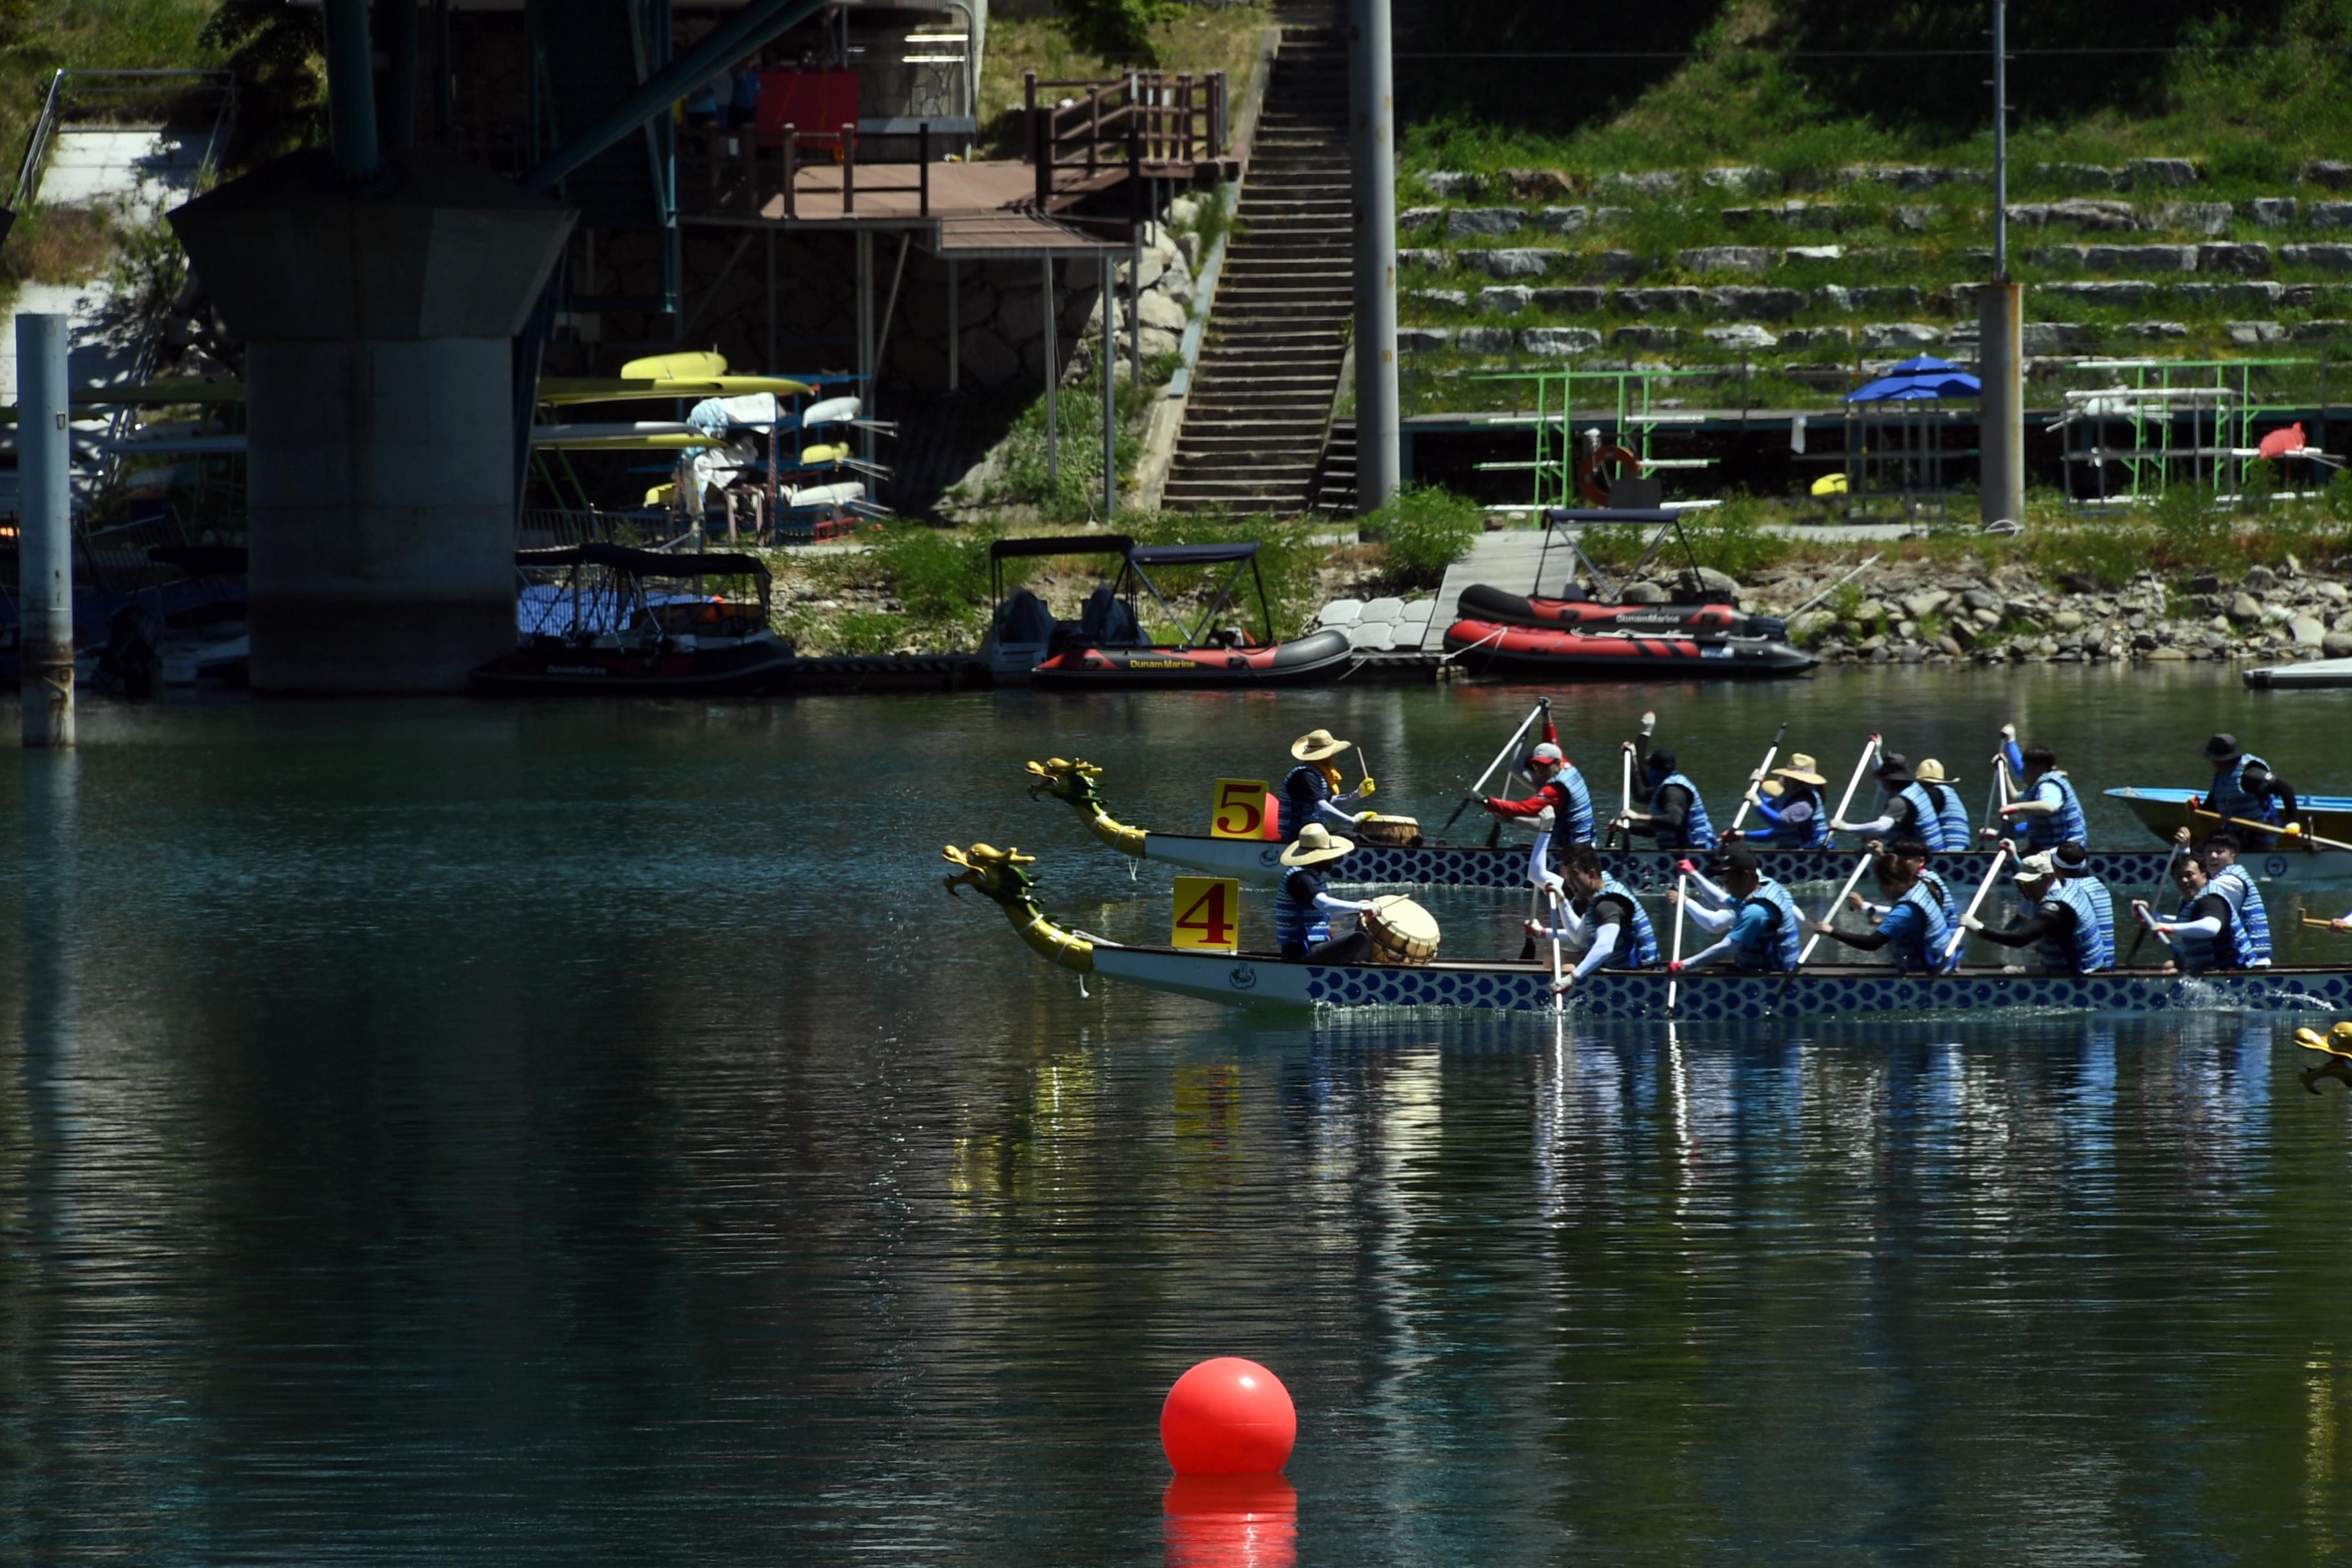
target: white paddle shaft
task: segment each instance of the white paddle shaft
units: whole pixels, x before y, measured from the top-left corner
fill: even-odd
[[[1974,917],[2000,875],[2010,854],[2010,847],[2005,844],[1995,854],[1985,878],[1980,883],[1963,913],[1961,921],[1951,934],[1943,955],[1948,962],[1959,949],[1966,936],[1968,920]]]
[[[1689,882],[1689,874],[1685,873],[1678,878],[1678,895],[1675,901],[1675,916],[1671,955],[1674,963],[1680,964],[1683,953],[1685,913]],[[1678,1000],[1679,975],[1670,979],[1667,1000],[1667,1009],[1670,1015],[1675,1009]]]
[[[1838,909],[1853,890],[1864,874],[1873,864],[1875,856],[1867,852],[1860,858],[1855,868],[1837,894],[1825,909],[1821,920],[1822,923],[1833,922]],[[1799,966],[1808,961],[1815,948],[1824,936],[1816,930],[1800,952]]]
[[[1559,893],[1547,883],[1545,887],[1549,916],[1549,920],[1553,1010],[1557,1013],[1564,1007],[1561,991],[1562,962],[1559,931],[1561,913]]]
[[[1489,776],[1512,755],[1520,740],[1544,710],[1539,703],[1521,723],[1503,748],[1477,778],[1470,794],[1476,795],[1483,793]]]
[[[1747,815],[1755,803],[1757,792],[1760,790],[1763,777],[1769,774],[1776,759],[1780,735],[1777,733],[1757,772],[1759,775],[1750,782],[1748,791],[1744,793],[1728,831],[1738,834]]]
[[[1867,740],[1836,811],[1832,815],[1833,819],[1842,821],[1858,788],[1860,781],[1880,746],[1880,736],[1872,733]]]

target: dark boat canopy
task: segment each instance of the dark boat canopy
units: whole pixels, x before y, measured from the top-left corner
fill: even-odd
[[[1258,552],[1259,545],[1255,541],[1218,543],[1180,544],[1136,547],[1126,552],[1129,561],[1139,566],[1180,565],[1186,566],[1249,560]]]
[[[557,568],[583,565],[604,566],[643,577],[675,579],[705,576],[746,575],[756,577],[763,586],[772,579],[768,566],[754,555],[732,552],[670,553],[640,550],[593,542],[573,546],[517,551],[515,560],[520,568]]]
[[[1094,534],[994,540],[990,545],[991,563],[1009,558],[1061,555],[1108,554],[1128,556],[1134,549],[1134,541],[1125,534],[1099,533]]]

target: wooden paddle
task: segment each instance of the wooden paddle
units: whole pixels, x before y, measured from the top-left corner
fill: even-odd
[[[1788,721],[1785,718],[1780,725],[1763,760],[1749,784],[1748,791],[1744,794],[1728,830],[1731,835],[1737,835],[1748,811],[1756,803],[1757,794],[1773,764],[1781,740],[1785,734]]]
[[[2299,918],[2303,927],[2334,931],[2336,928],[2333,921],[2304,915]]]

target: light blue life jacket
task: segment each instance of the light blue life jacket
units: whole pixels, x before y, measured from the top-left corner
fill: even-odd
[[[2102,972],[2113,967],[2115,948],[2111,895],[2095,878],[2059,878],[2043,898],[2064,904],[2075,916],[2072,931],[2064,941],[2046,939],[2039,944],[2043,967],[2046,973],[2084,974]]]
[[[1678,837],[1670,830],[1663,830],[1655,836],[1655,846],[1661,850],[1685,848],[1712,849],[1717,847],[1717,840],[1697,786],[1678,771],[1659,783],[1652,792],[1650,808],[1654,813],[1659,810],[1663,794],[1669,787],[1679,786],[1689,793],[1690,802],[1684,833]]]
[[[2174,931],[2170,942],[2178,966],[2185,973],[2200,973],[2216,969],[2234,969],[2246,967],[2238,937],[2238,923],[2232,912],[2223,918],[2221,931],[2215,937],[2187,931]],[[2168,918],[2176,921],[2192,918],[2189,910],[2184,906]],[[2221,895],[2225,904],[2230,902],[2227,894],[2210,882],[2205,891]]]
[[[1304,867],[1287,869],[1275,900],[1274,920],[1277,948],[1286,950],[1297,942],[1311,946],[1330,939],[1328,917],[1313,900],[1326,889],[1322,877]]]
[[[1639,899],[1613,876],[1604,875],[1600,895],[1612,895],[1622,900],[1633,910],[1630,954],[1622,948],[1609,967],[1654,968],[1660,964],[1661,955],[1653,923]]]
[[[1767,811],[1767,820],[1774,824],[1765,840],[1774,847],[1787,849],[1810,849],[1828,847],[1831,839],[1828,805],[1815,792],[1806,797],[1812,808],[1810,817],[1801,823],[1783,822],[1781,815],[1790,804],[1784,795],[1782,805]]]
[[[1580,772],[1571,764],[1564,764],[1546,787],[1556,785],[1566,797],[1566,811],[1555,810],[1554,840],[1555,846],[1591,844],[1595,842],[1595,826],[1592,803],[1589,789]]]
[[[2072,783],[2063,773],[2053,769],[2040,775],[2028,788],[2028,798],[2040,799],[2045,791],[2054,787],[2058,799],[2058,810],[2048,814],[2026,816],[2024,833],[2028,843],[2033,850],[2047,850],[2067,842],[2086,845],[2086,824],[2080,799]]]
[[[2267,968],[2273,962],[2271,931],[2263,899],[2242,864],[2233,864],[2210,878],[2209,889],[2221,894],[2231,904],[2234,918],[2232,922],[2239,963],[2246,968]]]
[[[1734,961],[1739,969],[1752,973],[1787,973],[1796,969],[1801,954],[1803,918],[1787,889],[1772,879],[1763,878],[1755,891],[1740,900],[1739,909],[1759,905],[1772,917],[1761,942],[1740,938],[1736,921],[1732,931]]]
[[[1334,793],[1322,769],[1313,764],[1301,763],[1286,775],[1278,799],[1278,819],[1281,837],[1285,843],[1294,841],[1302,828],[1318,816],[1316,808],[1322,802],[1334,797]],[[1303,805],[1294,801],[1292,784],[1303,777],[1309,782],[1310,799]]]
[[[1958,843],[1950,842],[1946,824],[1934,795],[1927,785],[1915,781],[1898,792],[1896,797],[1911,807],[1913,829],[1933,853],[1954,852],[1967,847],[1964,824],[1962,839]]]
[[[1897,950],[1895,953],[1895,965],[1903,973],[1943,973],[1957,964],[1957,952],[1948,960],[1944,953],[1948,945],[1952,928],[1936,888],[1924,879],[1903,895],[1897,905],[1908,905],[1920,911],[1925,928],[1916,951]]]
[[[1919,877],[1920,883],[1931,890],[1943,912],[1948,928],[1958,925],[1962,911],[1948,884],[1941,875],[1932,870],[1923,869]]]
[[[1973,841],[1973,828],[1966,807],[1957,789],[1948,784],[1936,784],[1923,786],[1937,802],[1937,817],[1941,826],[1944,840],[1939,852],[1955,853],[1969,850]],[[1929,844],[1931,850],[1939,848],[1931,838]]]
[[[2243,786],[2243,775],[2249,765],[2268,771],[2267,762],[2251,753],[2240,756],[2226,773],[2217,774],[2206,799],[2206,807],[2225,818],[2235,817],[2277,825],[2282,819],[2282,805],[2276,795],[2266,794],[2257,796]]]

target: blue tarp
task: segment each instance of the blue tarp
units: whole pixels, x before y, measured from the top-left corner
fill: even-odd
[[[1888,374],[1848,395],[1844,401],[1861,403],[1974,398],[1982,395],[1979,379],[1950,363],[1922,354],[1891,366]]]

